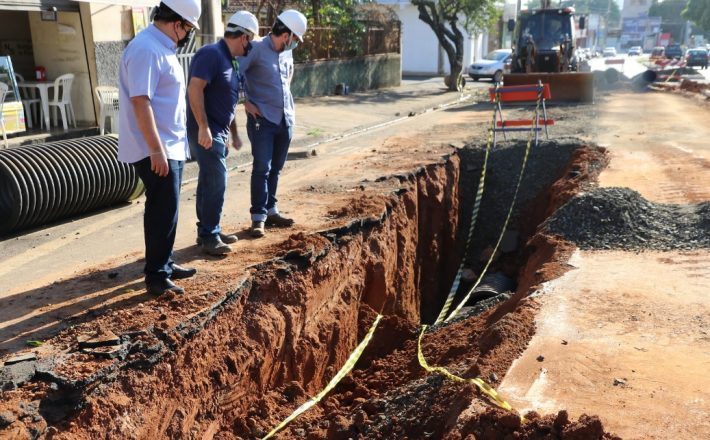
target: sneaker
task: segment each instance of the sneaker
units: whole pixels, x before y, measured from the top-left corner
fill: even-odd
[[[174,280],[179,279],[183,279],[191,277],[195,275],[197,271],[195,268],[185,268],[176,264],[172,264],[172,273],[170,278]]]
[[[222,242],[226,244],[232,244],[237,242],[238,241],[238,237],[236,235],[232,234],[225,234],[221,233],[220,232],[219,237]],[[198,245],[202,245],[202,238],[198,236],[196,239],[196,244]]]
[[[290,218],[283,217],[282,215],[277,213],[278,214],[268,215],[265,224],[266,226],[283,227],[289,227],[294,225],[294,220]]]
[[[211,255],[224,255],[232,252],[232,248],[221,240],[218,236],[215,239],[207,241],[203,241],[201,248],[204,253]]]
[[[252,225],[250,229],[250,233],[252,237],[257,238],[263,237],[265,234],[265,229],[264,231],[265,223],[262,221],[252,221]]]
[[[147,282],[146,283],[147,294],[158,296],[170,292],[177,294],[184,294],[184,289],[176,285],[169,279],[163,279],[155,281]]]

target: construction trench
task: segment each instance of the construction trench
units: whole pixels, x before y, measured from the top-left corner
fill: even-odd
[[[203,288],[210,290],[200,311],[183,320],[174,319],[171,310],[180,311],[178,298],[162,297],[140,317],[119,311],[71,326],[49,342],[62,351],[4,368],[1,436],[9,438],[261,438],[310,397],[316,395],[338,371],[380,313],[384,316],[354,369],[325,399],[278,432],[277,438],[341,439],[354,438],[526,438],[611,439],[598,417],[585,415],[570,421],[565,411],[549,415],[526,414],[524,424],[517,413],[498,408],[472,384],[452,381],[437,374],[428,374],[417,362],[417,339],[421,324],[435,321],[463,257],[467,263],[456,305],[490,257],[509,208],[526,145],[512,141],[491,152],[481,208],[467,254],[463,256],[475,192],[483,162],[485,145],[471,145],[448,153],[435,162],[402,174],[362,183],[349,203],[330,214],[343,225],[313,234],[293,234],[282,246],[281,256],[252,266],[245,276],[209,279]],[[582,190],[590,190],[607,161],[605,149],[571,138],[542,143],[530,154],[511,220],[488,273],[511,281],[515,287],[509,292],[478,291],[453,321],[431,328],[423,337],[422,350],[429,364],[443,367],[464,378],[479,377],[496,388],[535,332],[536,300],[529,297],[541,283],[556,278],[568,269],[565,263],[575,245],[549,233],[556,211]],[[102,357],[83,353],[76,346],[77,337],[98,327],[109,329],[121,339],[120,348],[106,349]],[[558,235],[564,235],[564,219],[558,219]]]

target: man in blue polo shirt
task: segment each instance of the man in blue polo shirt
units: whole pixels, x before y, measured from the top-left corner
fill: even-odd
[[[188,138],[199,165],[198,185],[196,194],[197,230],[197,242],[201,245],[203,252],[213,255],[222,255],[233,251],[229,245],[237,241],[237,236],[223,234],[220,224],[227,181],[226,158],[229,150],[231,133],[231,147],[238,151],[241,147],[242,143],[238,135],[235,117],[235,108],[239,99],[240,81],[241,77],[235,56],[245,56],[251,48],[251,42],[258,34],[258,19],[248,11],[239,11],[230,18],[225,29],[224,38],[216,43],[202,47],[195,55],[192,61],[189,75],[188,96],[189,107],[187,123]]]
[[[242,72],[245,76],[247,100],[244,105],[247,112],[247,132],[252,148],[253,163],[251,179],[251,236],[256,237],[263,237],[265,226],[289,227],[294,223],[293,219],[282,216],[277,207],[276,193],[280,173],[285,163],[295,122],[295,112],[293,99],[290,89],[290,84],[294,69],[292,51],[303,38],[307,28],[307,20],[303,14],[295,10],[286,10],[279,15],[268,36],[255,44],[249,56],[239,59]]]
[[[118,147],[118,160],[131,163],[144,183],[146,197],[144,217],[145,259],[144,273],[148,293],[157,295],[167,292],[183,293],[183,289],[173,283],[171,279],[187,278],[195,274],[197,270],[182,268],[173,262],[172,255],[176,232],[182,171],[188,151],[185,124],[185,83],[183,70],[176,56],[176,48],[187,43],[198,24],[201,11],[201,0],[163,0],[154,11],[153,23],[134,38],[123,52],[119,68],[119,87],[120,119]]]

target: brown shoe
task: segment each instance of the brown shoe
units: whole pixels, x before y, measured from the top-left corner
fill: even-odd
[[[266,224],[262,221],[252,221],[252,225],[250,229],[250,235],[255,238],[260,238],[264,236],[265,234],[264,225]]]
[[[219,233],[219,237],[222,242],[226,244],[232,244],[237,242],[238,241],[238,237],[236,235],[232,234],[227,234]],[[201,237],[197,236],[196,239],[196,243],[199,247],[201,245],[203,241]]]
[[[281,227],[289,227],[294,225],[294,220],[290,218],[283,217],[282,215],[277,213],[278,214],[268,215],[265,224],[266,226]]]

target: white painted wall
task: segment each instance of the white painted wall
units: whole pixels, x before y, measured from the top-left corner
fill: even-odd
[[[402,24],[402,74],[419,75],[445,75],[449,73],[449,62],[445,51],[440,47],[437,37],[428,25],[419,19],[419,13],[416,7],[406,0],[381,0],[380,3],[392,6]],[[482,36],[469,36],[464,30],[464,66],[468,66],[473,61],[475,57],[479,57],[487,51],[487,39]]]
[[[126,40],[130,40],[134,36],[133,27],[132,8],[127,6],[117,5],[112,5],[93,3],[88,4],[91,19],[92,39],[96,42],[106,42]]]

